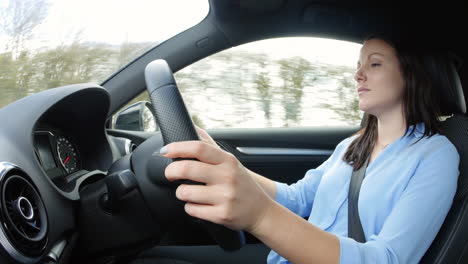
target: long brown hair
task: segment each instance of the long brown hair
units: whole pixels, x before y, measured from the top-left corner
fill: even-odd
[[[430,137],[439,131],[439,122],[438,118],[441,116],[440,93],[432,81],[431,74],[426,65],[426,61],[425,57],[430,55],[429,51],[422,48],[423,46],[412,45],[411,42],[399,41],[394,41],[387,37],[377,36],[372,36],[365,39],[379,39],[384,41],[390,45],[395,49],[405,84],[403,95],[403,112],[406,123],[406,133],[408,133],[410,127],[414,126],[409,135],[414,133],[415,125],[421,122],[425,124],[425,130],[422,137]],[[353,166],[354,170],[359,169],[370,157],[378,137],[377,122],[377,117],[366,113],[363,123],[363,128],[356,133],[358,136],[349,146],[343,158],[344,161]]]

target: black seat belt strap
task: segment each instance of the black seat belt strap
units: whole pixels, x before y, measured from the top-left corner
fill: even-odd
[[[359,217],[358,206],[358,200],[362,182],[364,178],[368,163],[368,159],[360,169],[353,171],[349,188],[348,201],[348,237],[352,238],[358,242],[364,243],[366,241],[361,222]]]

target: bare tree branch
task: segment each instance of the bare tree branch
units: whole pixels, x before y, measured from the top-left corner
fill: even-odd
[[[20,50],[22,50],[26,41],[31,39],[37,26],[43,22],[47,16],[50,4],[49,4],[48,0],[9,0],[8,6],[0,9],[0,15],[2,19],[0,21],[0,29],[10,38],[5,47],[7,51],[11,51],[15,54],[18,54]]]

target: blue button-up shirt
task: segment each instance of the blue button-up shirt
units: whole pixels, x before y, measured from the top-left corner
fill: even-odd
[[[348,196],[352,167],[342,159],[349,145],[356,136],[348,138],[341,142],[327,161],[317,168],[308,171],[303,179],[289,186],[282,183],[277,183],[277,194],[276,201],[302,217],[309,216],[308,221],[316,226],[337,236],[340,242],[340,263],[417,263],[427,250],[441,226],[451,206],[457,187],[459,156],[455,148],[446,137],[437,134],[429,138],[423,136],[424,126],[422,123],[417,125],[414,133],[410,135],[411,127],[408,133],[386,147],[367,168],[365,178],[362,183],[358,205],[360,218],[367,243],[359,243],[348,237]],[[272,250],[268,257],[268,263],[290,263]]]

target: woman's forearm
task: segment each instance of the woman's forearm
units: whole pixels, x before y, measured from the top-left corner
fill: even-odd
[[[271,198],[265,208],[269,208],[265,212],[264,216],[258,224],[248,231],[258,238],[265,244],[290,261],[297,264],[304,263],[339,263],[340,253],[340,246],[339,239],[334,235],[324,231],[313,225],[276,202],[275,203],[276,193],[276,182],[249,170],[250,174],[269,196]]]
[[[252,230],[247,230],[276,252],[293,263],[332,263],[334,264],[339,263],[340,255],[340,243],[338,238],[334,235],[322,230],[298,216],[276,202],[272,200],[268,210],[262,221],[257,224]]]
[[[275,200],[276,198],[276,186],[275,182],[250,170],[247,171],[250,173],[250,174],[268,195],[271,199]]]

